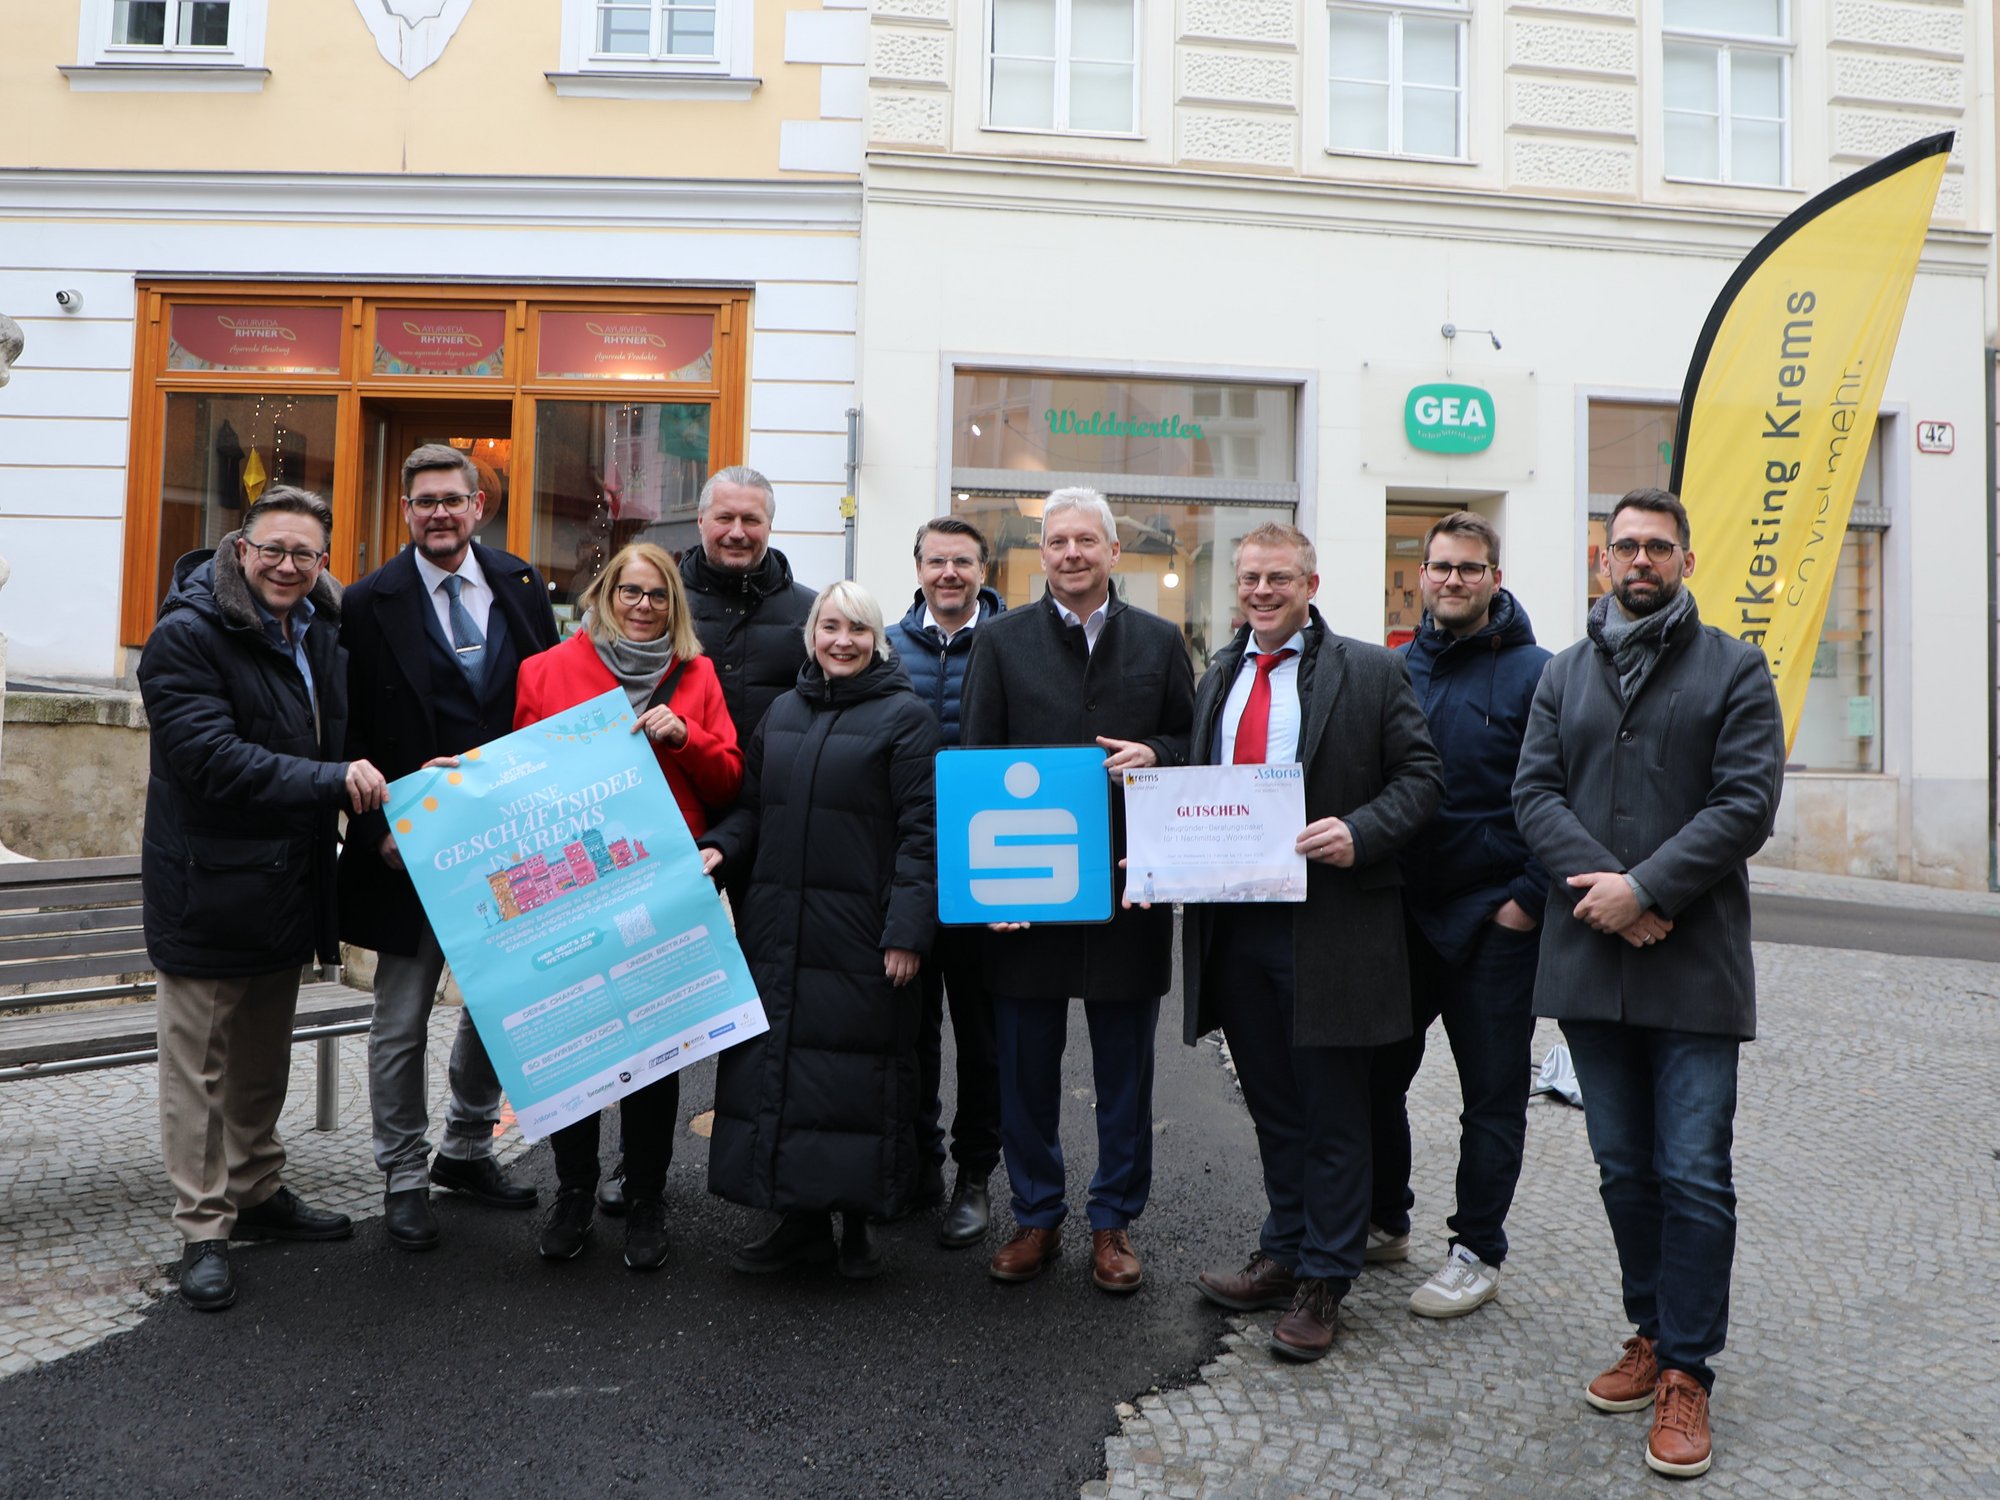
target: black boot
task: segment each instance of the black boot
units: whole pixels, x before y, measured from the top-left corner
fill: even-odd
[[[961,1168],[948,1206],[939,1226],[938,1240],[941,1245],[952,1248],[965,1248],[985,1238],[990,1225],[990,1201],[986,1175],[976,1176]]]
[[[748,1274],[770,1274],[801,1265],[823,1265],[834,1259],[836,1252],[829,1213],[819,1212],[788,1214],[763,1238],[740,1247],[729,1257],[732,1269]]]
[[[226,1239],[192,1241],[185,1247],[178,1275],[179,1288],[184,1299],[190,1306],[202,1311],[218,1311],[229,1307],[235,1299],[236,1289]]]
[[[850,1281],[871,1279],[881,1274],[883,1263],[866,1214],[850,1211],[842,1213],[842,1233],[838,1253],[838,1272]]]

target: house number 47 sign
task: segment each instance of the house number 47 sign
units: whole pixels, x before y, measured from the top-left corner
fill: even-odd
[[[1917,448],[1921,453],[1950,454],[1955,450],[1955,431],[1953,423],[1946,421],[1921,421],[1917,423]]]

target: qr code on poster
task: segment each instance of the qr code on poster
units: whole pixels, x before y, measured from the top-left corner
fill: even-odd
[[[615,914],[615,920],[621,939],[629,948],[655,935],[656,930],[649,911],[642,906]]]

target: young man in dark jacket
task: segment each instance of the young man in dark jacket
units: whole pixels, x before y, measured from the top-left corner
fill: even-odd
[[[163,1155],[176,1195],[174,1222],[186,1243],[178,1279],[185,1300],[204,1311],[227,1308],[236,1294],[227,1248],[230,1237],[326,1240],[352,1233],[347,1216],[309,1208],[281,1183],[286,1154],[275,1130],[289,1082],[291,1034],[302,965],[339,958],[334,915],[335,824],[342,808],[361,814],[382,804],[387,781],[369,761],[341,761],[347,715],[344,653],[337,643],[342,590],[325,572],[331,513],[320,497],[279,485],[265,491],[216,550],[183,556],[137,672],[152,732],[141,872],[147,949],[158,972],[160,1103]]]
[[[1490,521],[1463,510],[1442,518],[1427,532],[1420,578],[1426,614],[1405,658],[1445,772],[1441,809],[1402,854],[1413,1013],[1410,1038],[1378,1049],[1370,1077],[1373,1183],[1367,1260],[1402,1260],[1409,1254],[1411,1149],[1405,1095],[1422,1061],[1427,1027],[1441,1015],[1460,1079],[1463,1104],[1455,1212],[1445,1265],[1411,1297],[1411,1312],[1436,1319],[1471,1313],[1493,1297],[1507,1249],[1504,1225],[1521,1169],[1525,1135],[1538,933],[1548,880],[1514,823],[1512,785],[1534,691],[1550,653],[1536,645],[1526,612],[1500,584],[1500,537]]]
[[[957,1180],[939,1232],[939,1243],[956,1249],[982,1240],[990,1224],[989,1180],[1000,1156],[998,1078],[993,1013],[984,982],[982,944],[977,929],[940,929],[920,978],[923,991],[918,1040],[921,1165],[916,1204],[941,1199],[945,1140],[941,1125],[942,1022],[948,993],[956,1049],[957,1105],[951,1132],[951,1154],[957,1164]],[[920,587],[908,613],[888,634],[919,698],[939,722],[944,747],[959,745],[963,679],[978,625],[1005,609],[997,593],[983,586],[991,553],[982,532],[966,520],[947,516],[926,521],[917,534],[914,549]]]

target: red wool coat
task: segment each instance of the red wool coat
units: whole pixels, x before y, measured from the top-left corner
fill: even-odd
[[[687,724],[688,738],[678,750],[656,742],[652,747],[692,836],[700,837],[709,827],[711,808],[719,813],[734,804],[743,776],[744,760],[713,664],[703,655],[688,660],[668,705]],[[525,727],[620,686],[603,663],[587,633],[580,631],[558,645],[521,663],[517,685],[515,728]]]

